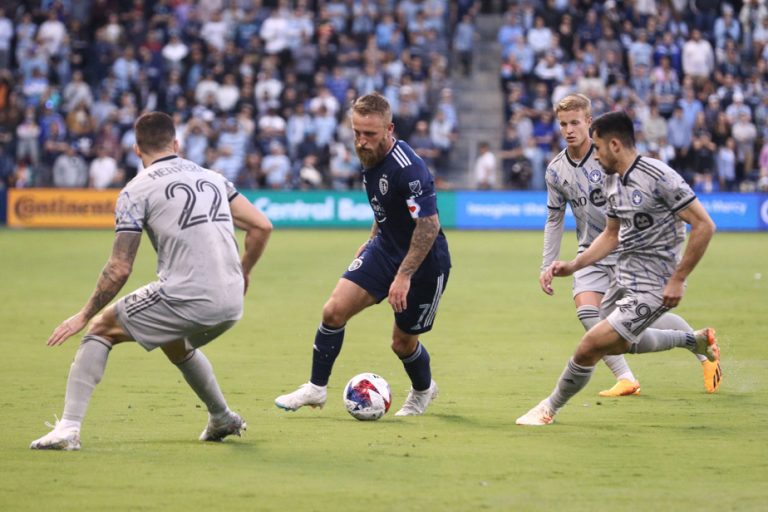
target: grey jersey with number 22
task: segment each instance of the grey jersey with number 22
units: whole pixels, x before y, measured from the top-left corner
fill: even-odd
[[[116,231],[146,231],[157,253],[157,273],[161,285],[160,292],[164,300],[176,303],[194,305],[196,320],[217,322],[238,317],[242,311],[243,289],[244,283],[229,202],[238,194],[233,185],[219,174],[201,167],[190,161],[175,156],[158,160],[144,170],[124,187],[119,196],[116,209]]]

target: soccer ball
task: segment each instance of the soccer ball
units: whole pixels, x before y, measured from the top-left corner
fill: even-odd
[[[384,378],[372,373],[363,373],[353,377],[345,387],[343,395],[344,402],[349,414],[361,421],[371,421],[380,419],[389,409],[391,402],[391,395],[390,386]]]

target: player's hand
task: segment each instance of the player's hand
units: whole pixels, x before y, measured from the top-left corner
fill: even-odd
[[[571,275],[574,273],[575,269],[573,261],[566,262],[562,261],[554,261],[550,266],[547,271],[550,272],[552,276],[562,277],[566,277]]]
[[[539,279],[540,286],[543,292],[550,296],[554,294],[554,291],[551,285],[553,278],[552,274],[549,266],[547,269],[541,272]]]
[[[76,334],[85,327],[87,323],[87,319],[79,312],[61,323],[52,333],[47,342],[47,346],[54,346],[63,344],[68,338]]]
[[[683,280],[680,280],[673,277],[667,283],[663,291],[663,305],[668,308],[674,308],[681,302],[684,292],[685,285]]]
[[[246,292],[247,293],[249,286],[250,279],[250,275],[249,274],[244,272],[243,274],[244,280],[244,290],[243,295],[245,296]]]
[[[396,313],[399,313],[407,309],[407,297],[411,283],[410,278],[408,275],[398,272],[389,289],[388,301]]]

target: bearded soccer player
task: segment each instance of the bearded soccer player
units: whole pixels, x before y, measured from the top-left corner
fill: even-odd
[[[139,117],[134,126],[136,137],[134,150],[146,167],[120,191],[116,209],[116,232],[111,256],[102,271],[92,295],[80,311],[60,324],[51,335],[46,344],[57,347],[90,323],[69,372],[62,418],[49,433],[31,443],[31,449],[79,450],[81,426],[91,397],[105,370],[108,356],[114,346],[127,341],[136,341],[147,351],[160,348],[181,373],[208,410],[208,422],[199,439],[203,441],[220,441],[231,434],[240,435],[247,425],[238,414],[230,410],[214,375],[212,366],[200,349],[233,326],[243,313],[243,297],[248,288],[250,272],[264,250],[272,229],[270,221],[246,199],[221,175],[177,156],[179,147],[172,118],[163,112],[148,112]],[[158,279],[109,305],[130,276],[144,230],[157,253]],[[234,231],[235,226],[245,230],[245,250],[240,258]]]
[[[420,335],[431,330],[442,294],[447,283],[451,264],[447,242],[440,226],[433,178],[425,164],[404,141],[395,139],[390,105],[382,95],[373,93],[358,98],[351,109],[351,122],[355,139],[355,149],[363,167],[363,182],[375,218],[369,239],[358,249],[352,262],[337,284],[322,311],[322,321],[314,338],[311,379],[295,391],[276,398],[275,403],[279,408],[294,411],[304,406],[321,407],[326,403],[327,387],[334,362],[341,351],[346,323],[358,313],[386,298],[395,313],[391,347],[402,363],[412,385],[408,397],[396,416],[420,415],[437,396],[438,388],[431,375],[430,357],[425,346],[420,342]]]
[[[552,423],[556,414],[574,395],[586,386],[598,361],[607,355],[656,352],[680,347],[705,356],[713,363],[719,362],[720,352],[713,329],[707,328],[692,332],[657,329],[650,327],[655,320],[680,303],[684,293],[686,279],[703,256],[715,230],[715,225],[691,189],[679,174],[661,161],[639,155],[636,150],[632,120],[624,112],[611,112],[593,122],[593,142],[597,159],[607,175],[605,186],[607,223],[604,230],[589,247],[571,261],[554,261],[547,270],[546,280],[556,276],[568,276],[602,260],[615,250],[617,254],[615,283],[604,301],[611,313],[586,332],[550,395],[515,422],[520,425],[540,426]],[[684,250],[686,223],[692,227]]]
[[[567,145],[552,161],[547,168],[546,175],[548,216],[545,228],[543,258],[539,280],[542,290],[549,295],[553,294],[551,274],[546,271],[552,262],[558,257],[563,234],[566,205],[570,205],[575,219],[579,253],[584,252],[605,227],[606,221],[605,174],[597,159],[588,131],[592,120],[590,99],[583,94],[571,94],[564,97],[555,108],[561,134]],[[615,250],[600,261],[575,272],[573,278],[573,298],[579,319],[586,331],[599,322],[601,303],[614,278],[614,269],[618,254]],[[600,392],[599,396],[612,397],[640,394],[640,384],[629,367],[623,355],[606,355],[603,359],[618,381],[612,388]],[[706,392],[714,393],[719,387],[723,376],[718,364],[708,361],[704,355],[696,354],[702,366]],[[652,325],[659,329],[671,329],[692,332],[692,328],[680,316],[667,312]]]

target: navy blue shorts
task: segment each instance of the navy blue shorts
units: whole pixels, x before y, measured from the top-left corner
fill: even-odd
[[[417,277],[413,277],[407,299],[407,309],[399,313],[395,313],[395,321],[398,328],[409,334],[420,334],[431,330],[437,311],[440,299],[448,282],[449,270],[430,272],[424,272],[420,269]],[[379,249],[375,247],[367,246],[359,257],[353,260],[342,277],[351,281],[363,288],[375,298],[378,303],[388,296],[390,287],[399,267]]]

